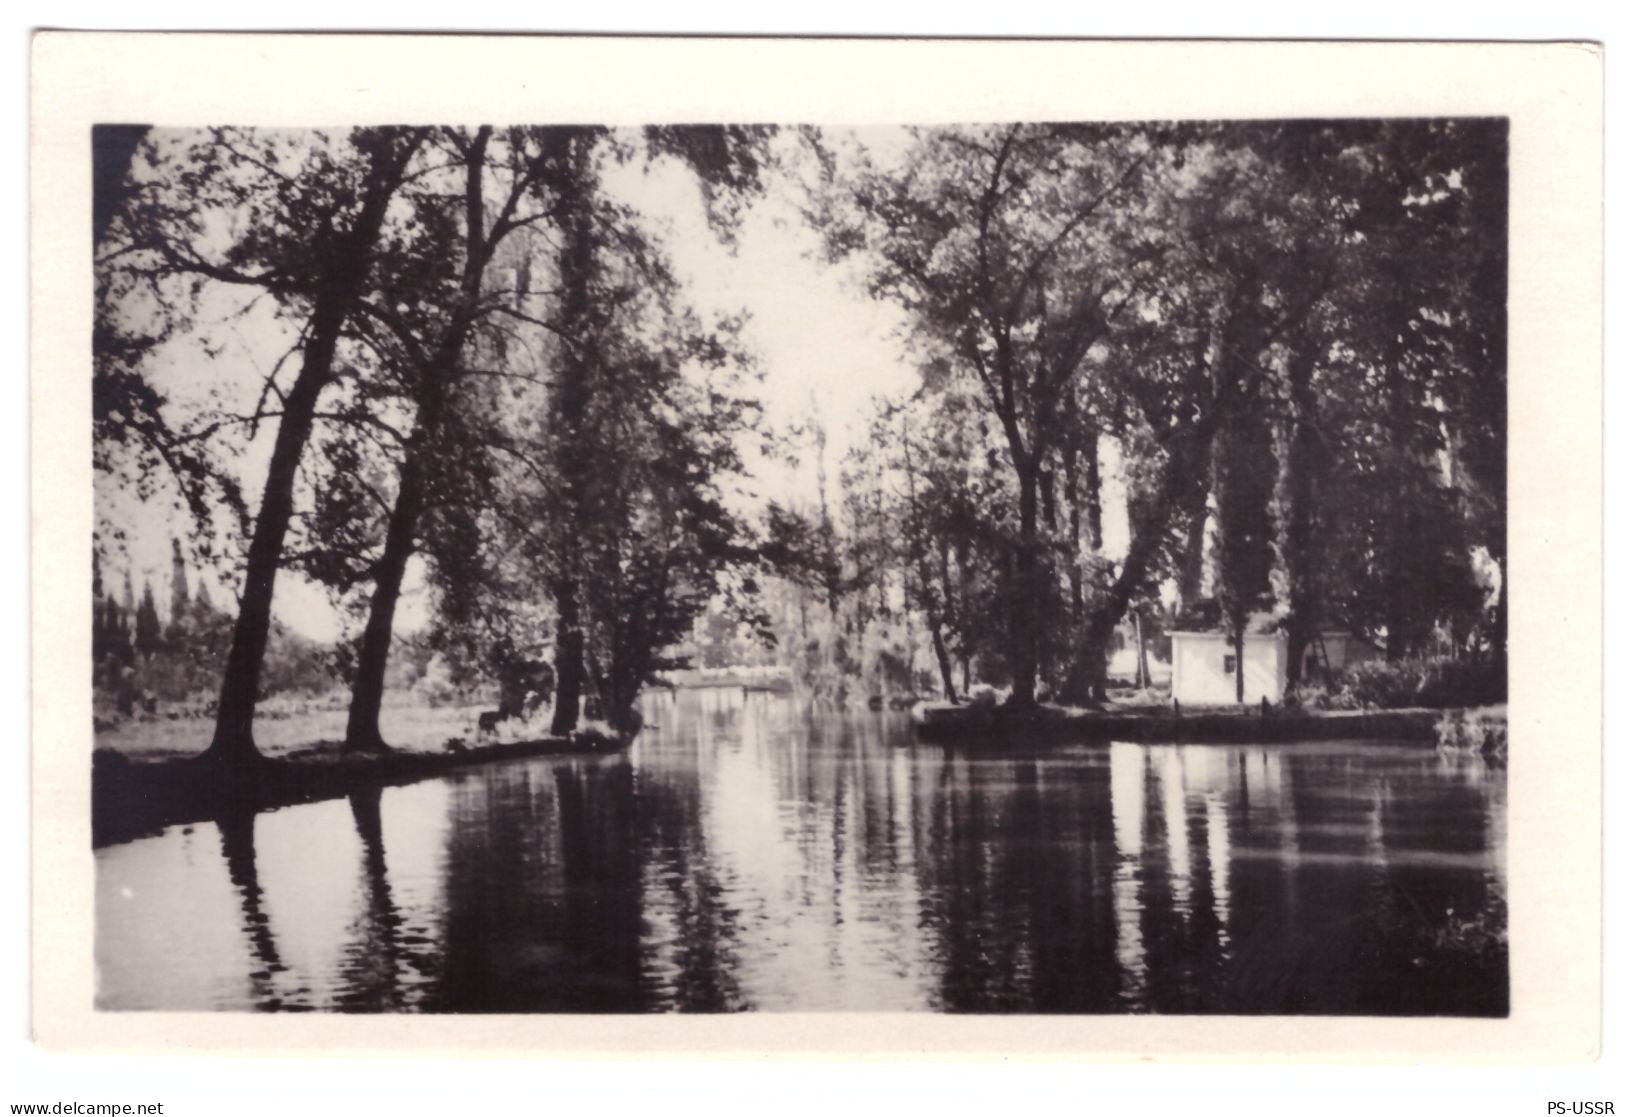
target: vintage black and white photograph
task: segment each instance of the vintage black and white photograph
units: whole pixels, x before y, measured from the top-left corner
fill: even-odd
[[[920,125],[483,123],[294,127],[98,123],[81,140],[92,152],[94,492],[91,803],[96,1010],[367,1013],[923,1012],[1504,1018],[1509,1012],[1508,753],[1508,638],[1508,522],[1508,121],[1504,116],[1058,120]]]

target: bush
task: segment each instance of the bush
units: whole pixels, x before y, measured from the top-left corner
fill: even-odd
[[[1286,708],[1306,711],[1347,710],[1358,708],[1354,698],[1334,682],[1331,686],[1316,684],[1301,684],[1290,693],[1285,703]]]
[[[1378,708],[1426,707],[1435,708],[1493,705],[1505,701],[1505,679],[1493,663],[1444,658],[1407,658],[1392,662],[1375,660],[1358,663],[1344,672],[1335,691],[1327,696],[1325,708]]]
[[[1495,663],[1450,659],[1438,659],[1428,662],[1426,675],[1417,695],[1417,705],[1433,707],[1480,706],[1500,704],[1506,702],[1506,679]]]
[[[1359,663],[1342,673],[1341,693],[1357,708],[1395,708],[1415,705],[1426,674],[1425,662],[1417,659],[1404,659],[1395,661],[1372,660]]]

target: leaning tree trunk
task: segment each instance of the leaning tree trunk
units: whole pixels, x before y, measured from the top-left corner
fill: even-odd
[[[379,752],[389,749],[382,737],[379,722],[395,616],[408,561],[414,552],[418,523],[426,501],[418,447],[412,448],[402,469],[399,490],[387,530],[384,549],[378,562],[367,624],[362,637],[353,685],[344,747],[346,751]]]
[[[465,249],[460,282],[460,299],[429,359],[421,367],[417,426],[402,464],[399,493],[392,512],[384,551],[378,567],[368,623],[363,638],[347,728],[346,749],[379,752],[387,748],[378,726],[395,613],[407,563],[416,548],[418,524],[429,507],[428,479],[434,467],[433,449],[454,389],[454,381],[479,313],[484,273],[504,235],[513,227],[502,220],[487,235],[484,184],[487,148],[493,131],[489,125],[480,127],[465,153],[464,232]],[[509,211],[524,187],[516,183],[508,203]],[[509,702],[504,700],[503,713],[509,713]]]
[[[386,532],[384,548],[374,574],[374,588],[357,661],[344,747],[346,751],[367,752],[388,751],[379,725],[388,661],[392,645],[394,620],[408,562],[417,549],[419,525],[429,506],[428,478],[435,467],[433,448],[442,426],[452,381],[472,323],[472,307],[467,305],[458,311],[443,342],[422,374],[425,387],[418,411],[416,428],[408,442],[400,472],[399,487]],[[477,296],[477,276],[472,291]]]
[[[1203,473],[1210,459],[1214,419],[1197,423],[1173,446],[1151,498],[1129,517],[1133,530],[1127,551],[1111,584],[1090,603],[1067,694],[1068,701],[1086,700],[1104,692],[1106,681],[1106,649],[1115,629],[1152,576],[1154,560],[1163,547],[1177,507]]]
[[[293,508],[293,491],[299,462],[313,428],[318,396],[328,381],[339,331],[346,313],[339,296],[319,301],[306,344],[302,370],[284,401],[261,506],[249,548],[240,605],[224,673],[213,741],[205,756],[233,763],[251,763],[260,758],[252,733],[263,661],[269,638],[274,587]]]
[[[953,665],[943,632],[946,604],[938,606],[931,584],[930,558],[926,549],[928,545],[924,540],[914,544],[916,551],[917,577],[919,585],[917,596],[924,612],[946,700],[957,705],[958,699],[953,680]],[[914,685],[912,636],[910,642],[910,690]],[[948,586],[944,584],[944,602],[948,600]],[[905,601],[907,597],[907,580],[905,571]]]
[[[353,229],[329,249],[325,275],[317,288],[299,375],[285,397],[261,505],[249,549],[239,610],[224,673],[213,741],[204,756],[239,769],[260,759],[252,733],[264,656],[269,637],[275,581],[293,509],[293,491],[299,462],[312,431],[318,397],[329,381],[340,332],[360,296],[389,203],[420,140],[414,137],[410,142],[390,146],[373,155],[363,186],[363,203]]]
[[[360,649],[344,745],[346,752],[386,752],[379,724],[395,615],[407,564],[416,548],[419,523],[428,505],[427,481],[433,448],[439,433],[456,372],[473,325],[485,267],[495,243],[485,238],[483,175],[491,127],[482,126],[467,153],[464,228],[465,253],[460,282],[461,298],[430,358],[421,367],[416,428],[408,442],[401,468],[398,493],[387,530],[384,549],[374,576],[374,590]]]

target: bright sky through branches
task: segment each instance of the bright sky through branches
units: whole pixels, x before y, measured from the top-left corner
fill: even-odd
[[[861,261],[827,262],[819,236],[804,219],[793,182],[770,182],[768,193],[743,214],[732,249],[720,243],[709,227],[699,186],[688,170],[669,158],[648,169],[637,161],[611,170],[605,184],[607,194],[641,212],[659,230],[691,303],[702,316],[748,314],[743,339],[757,358],[765,428],[778,435],[804,425],[815,407],[828,433],[824,460],[833,502],[845,452],[866,438],[876,397],[903,395],[919,382],[907,349],[905,316],[898,308],[870,297],[862,288]],[[154,363],[153,378],[181,411],[215,407],[242,414],[250,413],[263,376],[288,350],[295,334],[271,314],[269,299],[239,317],[240,296],[234,292],[212,295],[198,328],[175,340]],[[178,512],[162,516],[118,504],[131,499],[106,487],[102,493],[110,519],[125,530],[136,592],[150,578],[159,600],[167,600],[171,535],[186,535]],[[324,590],[293,570],[278,575],[274,614],[301,634],[326,642],[340,636],[344,621]],[[753,490],[811,505],[817,500],[816,464],[803,444],[798,468],[745,449]],[[273,420],[230,463],[256,508],[274,434]],[[850,153],[859,140],[880,162],[890,159],[907,141],[907,132],[897,127],[826,135],[831,149]],[[397,618],[397,632],[413,632],[427,623],[429,604],[419,559],[414,558]],[[1106,450],[1106,552],[1118,553],[1125,530],[1114,454]],[[234,598],[221,580],[212,579],[217,602]],[[122,569],[115,559],[109,584],[121,585]],[[785,138],[787,153],[798,142]]]

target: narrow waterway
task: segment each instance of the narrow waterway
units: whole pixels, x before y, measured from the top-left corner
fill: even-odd
[[[918,1010],[958,1012],[1500,1014],[1506,1012],[1505,771],[1392,744],[945,748],[914,743],[904,715],[833,711],[774,697],[712,689],[647,699],[645,732],[625,756],[511,761],[382,792],[180,828],[96,851],[98,1005],[104,1009],[539,1012]]]

